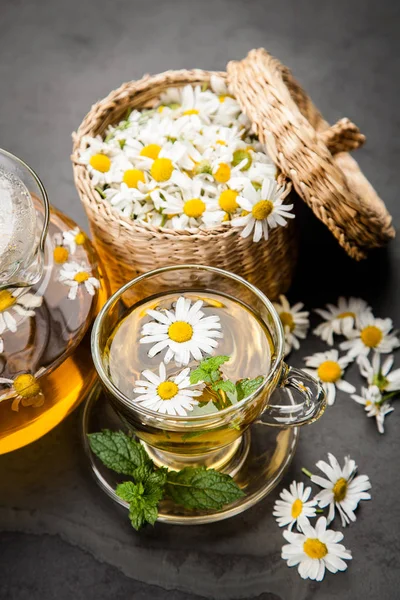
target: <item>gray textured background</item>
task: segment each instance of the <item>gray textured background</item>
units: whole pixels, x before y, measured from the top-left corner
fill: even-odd
[[[398,199],[399,131],[399,3],[386,0],[371,4],[363,0],[309,1],[217,0],[187,1],[85,0],[0,0],[0,145],[22,157],[38,171],[48,189],[52,203],[85,225],[84,215],[73,186],[70,163],[71,135],[92,103],[126,80],[170,68],[195,67],[223,69],[227,60],[244,56],[251,47],[264,46],[290,66],[330,122],[344,115],[354,120],[368,137],[368,146],[356,153],[360,163],[389,206],[397,225],[400,210]],[[350,599],[366,598],[392,600],[400,596],[399,556],[400,484],[398,464],[399,409],[387,419],[387,433],[381,437],[358,405],[342,394],[320,422],[303,430],[297,455],[283,483],[288,484],[304,464],[309,468],[329,450],[341,458],[349,452],[373,482],[373,501],[360,506],[357,522],[345,531],[345,542],[355,556],[346,574],[328,575],[322,584],[303,582],[294,569],[288,569],[279,557],[283,538],[270,513],[279,490],[243,515],[226,522],[194,528],[175,528],[160,524],[137,535],[113,504],[98,490],[87,473],[78,435],[79,410],[43,439],[20,451],[0,457],[0,599],[22,600],[135,598],[139,599],[258,598],[265,600]],[[371,302],[378,316],[391,316],[400,325],[399,290],[400,241],[393,242],[388,250],[373,253],[367,262],[358,265],[347,259],[326,231],[306,209],[302,216],[301,257],[291,298],[305,300],[310,308],[336,298],[339,293],[361,295]],[[299,366],[303,355],[324,347],[311,337],[290,361]],[[355,367],[348,380],[359,383]]]

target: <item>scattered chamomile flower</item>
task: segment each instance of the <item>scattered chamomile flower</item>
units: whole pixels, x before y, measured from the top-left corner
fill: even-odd
[[[135,383],[134,393],[139,394],[133,401],[146,408],[163,414],[185,416],[198,404],[196,397],[201,396],[202,392],[199,388],[199,384],[195,386],[190,383],[190,368],[184,368],[176,377],[167,378],[165,363],[161,362],[159,366],[159,374],[157,375],[149,370],[143,371],[141,375],[145,379],[137,380]]]
[[[375,417],[378,431],[382,434],[384,433],[384,420],[386,415],[393,412],[394,408],[390,406],[389,402],[385,400],[376,384],[367,388],[363,387],[361,391],[361,396],[355,394],[351,396],[356,402],[364,406],[368,417]]]
[[[251,183],[247,184],[238,202],[243,210],[249,214],[231,220],[234,227],[244,227],[241,236],[247,238],[254,230],[253,237],[253,242],[259,242],[263,236],[267,241],[269,234],[269,230],[277,227],[279,225],[284,227],[287,223],[286,219],[295,218],[294,214],[290,212],[293,208],[293,204],[287,205],[282,203],[282,195],[284,191],[284,187],[278,187],[276,180],[265,179],[260,190],[256,190]]]
[[[289,567],[298,566],[298,572],[303,579],[309,579],[318,581],[322,581],[326,569],[332,573],[336,573],[348,569],[345,560],[352,560],[351,553],[340,543],[344,537],[342,533],[327,529],[327,521],[325,517],[320,517],[317,522],[315,528],[308,523],[304,525],[303,534],[297,534],[287,530],[283,532],[283,536],[290,543],[283,546],[281,557],[286,560]]]
[[[21,373],[13,379],[0,377],[0,384],[5,384],[9,385],[9,391],[0,394],[0,402],[10,399],[13,399],[11,410],[18,412],[20,404],[25,407],[31,406],[37,408],[43,405],[45,400],[39,381],[40,376],[45,372],[45,368],[40,368],[34,375],[30,373]]]
[[[366,311],[359,316],[355,329],[346,333],[347,340],[340,344],[340,349],[348,351],[348,356],[353,359],[361,355],[367,356],[372,349],[378,353],[389,354],[400,345],[400,341],[397,336],[397,332],[392,332],[393,323],[390,318],[383,319],[375,318],[370,312]]]
[[[394,362],[394,357],[391,353],[385,360],[381,366],[381,355],[377,353],[374,353],[371,363],[366,355],[360,355],[357,360],[361,374],[367,381],[370,386],[377,386],[381,392],[388,392],[400,390],[400,369],[396,369],[390,372]]]
[[[154,319],[142,326],[140,344],[154,344],[147,354],[153,358],[157,353],[167,349],[164,360],[167,365],[173,357],[177,365],[188,365],[191,354],[196,361],[202,360],[203,353],[211,355],[218,345],[218,339],[222,337],[220,318],[216,315],[205,316],[201,309],[203,301],[199,300],[192,304],[191,300],[180,296],[177,301],[174,310],[147,310],[147,314]]]
[[[4,290],[0,290],[0,335],[7,331],[15,333],[17,330],[18,321],[22,322],[23,319],[27,317],[33,317],[35,314],[35,309],[41,306],[44,298],[35,294],[18,290],[10,291],[6,289]],[[15,316],[22,317],[22,319],[16,319]]]
[[[297,529],[301,532],[303,524],[309,522],[308,519],[316,516],[316,508],[317,503],[314,499],[309,500],[311,492],[311,487],[304,488],[304,484],[293,481],[290,486],[289,491],[285,489],[280,493],[280,499],[276,501],[274,506],[273,515],[276,519],[280,527],[287,526],[290,532],[296,522]]]
[[[297,303],[291,307],[287,299],[284,295],[280,295],[280,303],[274,303],[274,307],[278,313],[284,329],[286,343],[285,348],[285,355],[289,354],[292,348],[299,349],[300,347],[299,339],[305,339],[309,328],[309,311],[303,311],[304,303]]]
[[[323,318],[324,322],[317,326],[313,333],[318,336],[332,347],[334,339],[334,335],[346,335],[351,332],[359,317],[366,312],[370,313],[373,311],[364,300],[357,298],[351,297],[347,299],[343,297],[339,297],[337,306],[331,304],[327,304],[325,309],[315,309],[315,312]]]
[[[83,246],[87,238],[86,237],[85,233],[80,230],[78,226],[73,229],[65,232],[63,232],[63,245],[68,247],[70,255],[74,255],[76,251],[78,246]]]
[[[335,516],[335,508],[338,510],[343,527],[356,520],[354,512],[361,500],[370,500],[371,496],[367,490],[371,489],[371,484],[368,476],[364,475],[355,476],[357,471],[357,467],[355,461],[348,456],[345,457],[343,470],[340,466],[336,458],[330,453],[328,453],[329,464],[324,461],[319,461],[315,464],[328,478],[324,478],[317,475],[311,475],[311,481],[324,489],[314,497],[321,509],[329,506],[327,521],[329,525]]]
[[[320,352],[305,358],[306,366],[305,372],[320,380],[323,387],[327,395],[327,405],[334,405],[336,394],[336,388],[350,394],[355,392],[356,388],[351,384],[345,381],[343,378],[345,368],[353,361],[349,356],[343,356],[339,358],[339,352],[334,349],[323,352]]]
[[[72,300],[76,298],[78,290],[80,287],[84,286],[87,292],[93,297],[95,293],[95,289],[100,287],[100,283],[97,278],[93,277],[88,266],[83,263],[69,262],[64,264],[60,271],[60,276],[59,281],[70,287],[70,290],[67,297]]]

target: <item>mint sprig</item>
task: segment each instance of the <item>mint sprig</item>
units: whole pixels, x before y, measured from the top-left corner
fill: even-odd
[[[106,430],[88,435],[89,443],[92,450],[105,466],[121,474],[132,476],[132,480],[126,481],[117,486],[116,492],[119,497],[129,503],[129,515],[132,526],[137,530],[141,529],[146,523],[153,525],[157,519],[159,502],[166,497],[189,509],[212,510],[220,510],[223,506],[241,498],[244,494],[231,477],[212,469],[187,467],[178,472],[171,472],[164,468],[157,469],[142,445],[121,431],[115,432]]]
[[[229,361],[229,356],[222,355],[209,358],[203,360],[196,369],[191,372],[190,377],[191,384],[195,384],[203,382],[209,386],[217,395],[218,399],[212,403],[220,410],[225,408],[235,402],[239,402],[253,393],[261,384],[265,377],[261,376],[251,379],[248,378],[239,380],[235,383],[224,377],[220,369],[223,364]]]

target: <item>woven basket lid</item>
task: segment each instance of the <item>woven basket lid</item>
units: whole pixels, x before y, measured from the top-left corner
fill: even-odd
[[[348,152],[361,146],[366,138],[352,122],[345,118],[330,126],[323,118],[308,96],[287,68],[263,49],[251,51],[245,59],[228,63],[227,68],[230,89],[249,118],[261,142],[265,144],[268,153],[283,174],[292,181],[297,192],[323,223],[327,226],[350,256],[356,259],[364,258],[367,249],[384,245],[395,235],[390,214],[374,189],[362,173],[357,163]]]

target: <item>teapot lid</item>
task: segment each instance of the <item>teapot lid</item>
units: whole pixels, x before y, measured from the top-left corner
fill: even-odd
[[[251,50],[245,60],[228,62],[227,69],[229,86],[245,113],[253,123],[253,127],[261,142],[265,144],[268,153],[285,177],[291,179],[298,194],[329,229],[349,255],[358,260],[365,257],[367,249],[382,246],[395,236],[395,232],[391,223],[392,219],[384,204],[349,153],[363,144],[366,138],[349,119],[342,119],[332,126],[326,122],[307,94],[293,77],[290,71],[264,49]]]

